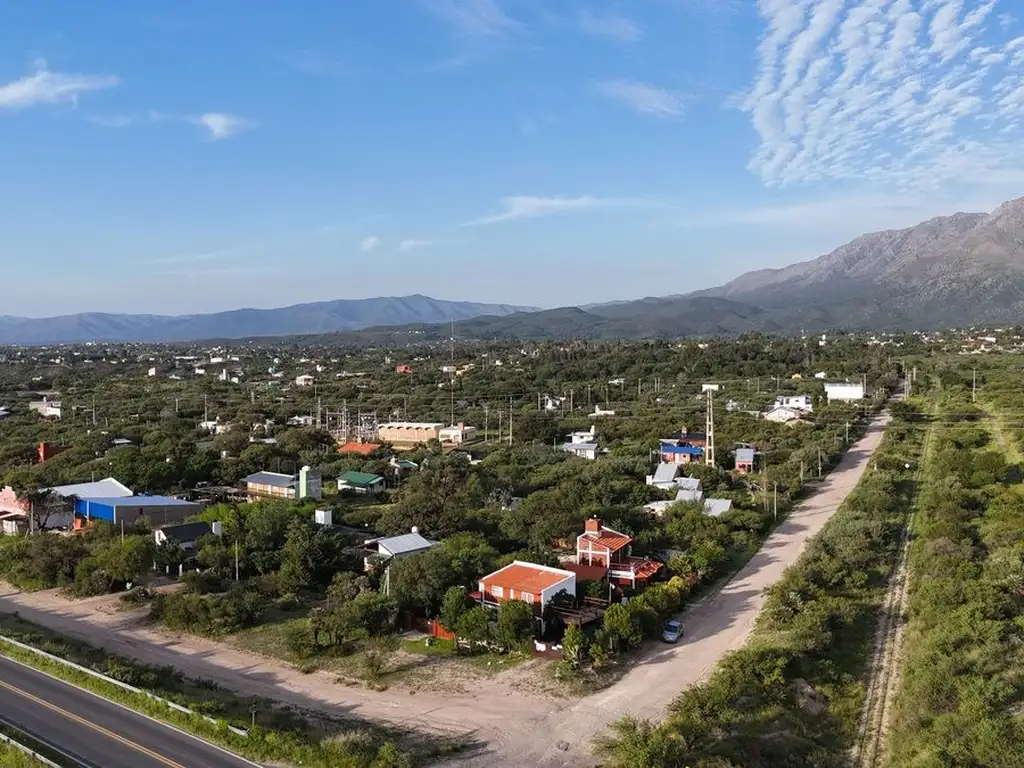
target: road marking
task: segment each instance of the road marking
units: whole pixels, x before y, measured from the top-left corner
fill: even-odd
[[[8,683],[0,680],[0,687],[4,688],[66,718],[100,733],[106,737],[138,751],[156,760],[169,768],[184,768],[186,767],[103,727],[64,709]]]

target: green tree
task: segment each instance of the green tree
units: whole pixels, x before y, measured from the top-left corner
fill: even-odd
[[[533,639],[535,632],[535,620],[532,606],[524,601],[516,600],[508,600],[499,606],[494,635],[497,642],[506,649],[521,649]]]
[[[491,628],[490,613],[488,609],[481,606],[477,606],[468,610],[457,622],[455,633],[458,637],[467,641],[472,645],[488,642],[491,635]]]
[[[459,621],[472,606],[472,602],[468,598],[465,588],[458,586],[452,586],[445,594],[439,618],[442,625],[449,631],[455,633]]]
[[[625,650],[639,645],[643,639],[643,634],[638,615],[631,611],[625,606],[617,603],[608,607],[604,615],[602,626],[616,650]]]
[[[277,578],[281,592],[293,594],[309,588],[312,579],[315,557],[312,532],[308,522],[296,518],[289,526],[281,558],[281,565]]]
[[[587,647],[587,643],[586,636],[578,624],[569,624],[562,640],[563,658],[567,661],[574,667],[579,666],[585,659]]]

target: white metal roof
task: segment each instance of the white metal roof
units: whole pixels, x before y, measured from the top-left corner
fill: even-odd
[[[121,498],[133,496],[133,491],[112,477],[108,477],[102,480],[93,482],[58,486],[47,489],[60,496],[76,496],[82,498]]]
[[[438,542],[428,539],[418,533],[411,533],[390,537],[385,537],[369,540],[365,544],[376,544],[379,550],[385,551],[392,555],[406,554],[428,549],[437,545]]]

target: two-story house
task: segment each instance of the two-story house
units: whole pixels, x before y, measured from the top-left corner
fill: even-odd
[[[662,563],[648,558],[634,557],[631,553],[632,537],[604,526],[599,518],[591,518],[586,521],[584,533],[577,537],[576,556],[577,563],[582,565],[606,567],[608,579],[620,585],[635,588],[644,586],[662,569]]]

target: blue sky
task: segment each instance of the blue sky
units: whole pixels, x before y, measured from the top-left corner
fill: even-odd
[[[1016,0],[306,0],[97,0],[88,3],[6,0],[0,6],[0,241],[6,289],[0,314],[37,316],[79,311],[192,312],[337,298],[408,294],[550,306],[688,292],[758,268],[812,258],[863,232],[901,226],[955,210],[984,210],[1024,193],[1024,11]]]

